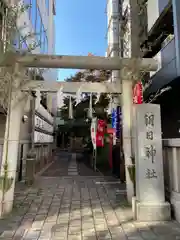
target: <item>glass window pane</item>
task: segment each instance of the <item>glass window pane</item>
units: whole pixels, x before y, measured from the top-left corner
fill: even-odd
[[[42,41],[42,36],[43,26],[42,21],[41,19],[41,23],[40,34],[40,40],[39,38],[40,42],[40,47],[41,49]]]
[[[44,53],[44,49],[45,39],[45,34],[43,25],[42,26],[41,40],[41,53]]]
[[[36,17],[37,5],[36,0],[32,0],[31,13],[31,19],[32,25],[34,29],[35,32],[36,29]]]
[[[49,13],[49,0],[46,0],[46,5],[48,15]]]
[[[31,0],[24,0],[24,4],[29,4],[27,5],[31,4]]]
[[[28,48],[27,44],[25,43],[27,42],[22,42],[22,44],[21,48],[25,50],[29,49]]]
[[[46,35],[45,38],[45,53],[48,53],[48,40]]]

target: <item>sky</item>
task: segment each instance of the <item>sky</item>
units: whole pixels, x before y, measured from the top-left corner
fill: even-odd
[[[107,41],[105,37],[107,29],[107,23],[105,10],[106,8],[106,0],[57,0],[56,3],[55,29],[56,32],[55,47],[56,54],[65,55],[83,55],[87,56],[89,52],[98,56],[105,56],[105,52],[107,47]],[[74,74],[78,70],[68,69],[59,70],[58,79],[61,81],[70,76]]]

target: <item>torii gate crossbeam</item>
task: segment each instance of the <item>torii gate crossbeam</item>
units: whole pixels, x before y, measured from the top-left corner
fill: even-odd
[[[62,68],[81,69],[104,70],[118,70],[122,69],[126,67],[129,69],[134,69],[135,66],[141,71],[156,71],[158,67],[158,64],[156,60],[147,58],[141,59],[143,58],[128,58],[110,57],[88,56],[75,56],[57,55],[53,55],[31,54],[24,54],[12,53],[8,54],[0,64],[0,66],[12,66],[16,62],[26,67],[45,68]]]
[[[58,92],[61,87],[62,87],[62,91],[65,93],[76,93],[81,87],[81,92],[86,93],[104,93],[119,94],[121,93],[121,89],[116,83],[102,82],[76,82],[68,82],[48,81],[40,81],[30,80],[32,81],[27,81],[27,83],[20,89],[23,91],[27,92],[30,90],[39,90],[39,91],[55,93]],[[0,91],[1,93],[1,89]]]

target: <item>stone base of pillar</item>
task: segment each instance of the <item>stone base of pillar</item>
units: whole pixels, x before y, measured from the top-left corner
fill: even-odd
[[[12,212],[13,206],[13,200],[11,201],[4,202],[3,206],[2,207],[3,213],[2,211],[2,216],[5,216]]]
[[[0,204],[0,219],[4,218],[5,217],[12,212],[13,206],[13,200],[11,201],[6,201]]]
[[[139,221],[145,222],[152,221],[167,221],[171,220],[171,208],[169,203],[168,202],[156,203],[145,203],[137,202],[136,200],[136,211],[135,209],[136,215],[136,220]]]

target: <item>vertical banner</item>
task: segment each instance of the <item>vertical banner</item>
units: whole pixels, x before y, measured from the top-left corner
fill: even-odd
[[[96,146],[98,147],[102,147],[104,146],[104,142],[105,126],[106,124],[104,120],[98,120],[97,125],[96,141]]]
[[[112,122],[111,125],[112,123],[112,128],[116,129],[116,109],[113,108],[111,118],[112,118]]]
[[[133,103],[136,104],[142,104],[143,102],[143,87],[141,81],[140,81],[136,83],[133,90]]]
[[[97,127],[97,119],[96,118],[92,118],[91,125],[91,129],[90,127],[91,133],[91,138],[94,150],[95,148],[96,150],[96,141]]]
[[[119,105],[116,110],[116,138],[119,139],[120,139],[120,135],[121,121],[121,108]]]

